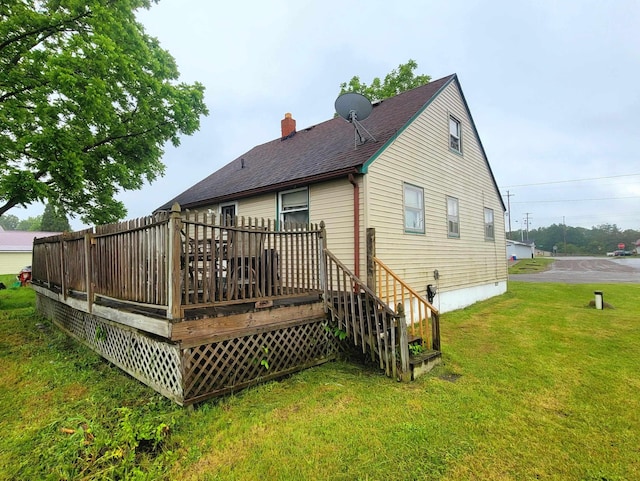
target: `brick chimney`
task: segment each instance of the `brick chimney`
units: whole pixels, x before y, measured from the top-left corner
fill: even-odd
[[[285,117],[281,122],[282,140],[288,138],[292,136],[296,133],[296,121],[292,117],[292,113],[285,113]]]

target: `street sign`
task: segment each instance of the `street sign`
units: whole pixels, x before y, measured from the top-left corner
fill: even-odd
[[[618,246],[619,249],[623,249],[625,248],[625,244],[623,243],[619,243]]]

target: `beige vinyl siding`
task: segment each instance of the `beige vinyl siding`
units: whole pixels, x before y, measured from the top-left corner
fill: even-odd
[[[310,218],[312,223],[325,222],[327,233],[327,247],[350,269],[354,270],[354,243],[353,239],[354,225],[353,215],[354,211],[353,200],[353,192],[354,188],[347,178],[312,185],[310,189]],[[360,245],[364,247],[363,217],[361,208],[360,215]],[[361,272],[366,253],[365,248],[361,247],[360,257]],[[362,199],[362,177],[356,179],[360,186],[360,199]]]
[[[274,193],[270,193],[236,201],[236,215],[239,217],[248,217],[262,219],[271,219],[273,222],[277,216],[277,205],[276,201],[277,195]],[[203,207],[197,209],[202,212],[212,211],[217,217],[219,213],[219,204],[213,204]],[[222,203],[226,205],[234,201]]]
[[[433,272],[437,268],[440,276],[439,285],[441,292],[466,287],[472,287],[506,279],[504,224],[503,208],[456,84],[452,82],[425,110],[368,168],[366,198],[368,226],[376,228],[376,244],[377,256],[420,292],[424,292],[428,283],[435,284]],[[405,233],[403,222],[403,181],[424,188],[425,208],[425,234]],[[448,238],[447,233],[447,195],[459,199],[459,238]],[[462,154],[449,150],[449,118],[451,114],[461,122]],[[486,241],[484,234],[484,207],[494,209],[495,241]]]
[[[32,252],[23,252],[10,251],[6,252],[0,252],[0,274],[13,274],[17,275],[23,267],[27,266],[32,264]]]
[[[277,193],[270,193],[239,200],[238,203],[238,216],[248,216],[275,220],[277,216]]]
[[[327,244],[330,250],[348,267],[353,270],[354,266],[353,217],[353,186],[346,177],[345,178],[326,182],[309,186],[309,200],[310,222],[319,224],[323,220],[327,230]],[[254,217],[269,219],[276,219],[278,215],[277,208],[277,192],[238,200],[237,203],[237,216]],[[360,214],[360,242],[361,248],[360,263],[361,273],[366,261],[365,235],[362,208]],[[199,209],[205,211],[210,208],[213,212],[218,212],[218,203]],[[356,178],[360,186],[360,197],[362,206],[362,177]]]

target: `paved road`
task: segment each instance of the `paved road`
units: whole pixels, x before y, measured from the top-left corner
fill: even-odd
[[[586,283],[640,283],[640,258],[634,257],[606,258],[592,257],[558,257],[547,271],[534,274],[524,274],[510,275],[509,280],[531,282],[556,282],[573,284]]]

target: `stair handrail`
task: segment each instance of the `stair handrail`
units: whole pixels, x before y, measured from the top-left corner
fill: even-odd
[[[330,251],[325,248],[324,253],[342,270],[351,278],[355,281],[356,285],[362,289],[366,293],[373,298],[382,305],[389,314],[398,318],[398,314],[380,297],[370,288],[367,285],[367,284],[358,277]]]
[[[400,303],[404,304],[406,291],[408,294],[409,306],[407,317],[409,321],[410,331],[412,335],[421,337],[427,348],[436,350],[440,350],[440,336],[439,311],[426,299],[417,291],[402,279],[388,266],[377,257],[373,256],[374,265],[378,266],[376,278],[377,296],[382,299],[386,299],[388,305],[391,296],[389,292],[389,276],[395,281],[393,284],[393,302],[397,309],[398,302],[396,282],[400,287]],[[428,329],[429,319],[428,312],[430,311],[431,315],[431,334]],[[415,298],[418,304],[416,313],[413,308],[413,299]],[[386,275],[384,284],[383,281],[383,273]],[[424,317],[422,314],[424,308]]]
[[[325,308],[337,322],[339,327],[344,326],[346,334],[353,338],[353,342],[357,346],[361,345],[364,354],[368,345],[372,361],[377,351],[381,369],[385,369],[386,374],[397,379],[406,379],[410,374],[404,362],[398,364],[398,360],[408,359],[408,346],[407,342],[397,345],[396,340],[407,339],[407,326],[405,322],[399,322],[401,315],[394,312],[388,304],[383,300],[334,255],[327,248],[323,248],[324,260],[324,298]],[[330,299],[329,290],[337,296],[337,307]],[[332,277],[333,269],[330,263],[335,265],[337,278],[334,286]],[[364,304],[362,298],[356,293],[363,293],[365,297]],[[376,323],[371,323],[372,316],[376,319]],[[343,276],[342,283],[340,279],[340,271]],[[349,320],[353,320],[352,325],[348,325]],[[364,311],[366,316],[359,315]],[[360,323],[354,322],[357,317]]]

